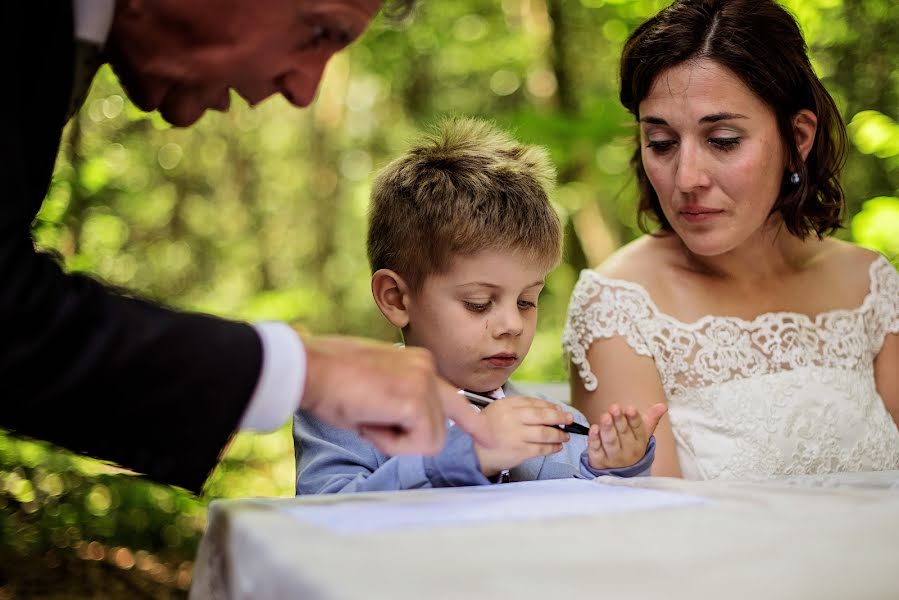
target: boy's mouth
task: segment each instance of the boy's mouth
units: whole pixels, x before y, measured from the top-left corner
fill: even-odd
[[[507,368],[512,366],[517,362],[518,358],[516,354],[510,353],[498,353],[484,359],[492,366],[500,368]]]

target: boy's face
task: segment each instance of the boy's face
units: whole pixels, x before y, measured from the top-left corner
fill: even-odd
[[[505,251],[487,250],[474,255],[455,257],[448,272],[427,277],[419,292],[408,298],[406,306],[410,323],[403,329],[406,344],[427,348],[434,355],[438,371],[455,386],[477,392],[488,392],[501,387],[523,360],[532,342],[537,322],[537,303],[548,270],[546,265],[535,263],[527,254]]]

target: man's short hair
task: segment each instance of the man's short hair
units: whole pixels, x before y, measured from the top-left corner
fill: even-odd
[[[484,250],[517,251],[552,269],[560,260],[562,235],[559,219],[548,200],[547,189],[554,184],[555,172],[544,148],[520,144],[488,122],[470,118],[447,118],[438,123],[431,133],[424,136],[401,157],[391,163],[378,174],[373,187],[368,230],[368,255],[372,271],[387,268],[399,273],[413,290],[418,292],[427,276],[447,271],[454,256],[474,254]]]

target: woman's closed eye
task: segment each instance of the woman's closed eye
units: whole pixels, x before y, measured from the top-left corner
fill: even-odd
[[[729,151],[735,149],[739,144],[742,138],[736,137],[713,137],[709,139],[709,143],[720,150]]]
[[[721,150],[726,152],[735,149],[741,142],[741,137],[712,137],[708,139],[708,143],[716,149]],[[677,145],[677,140],[650,140],[645,146],[657,154],[665,154]]]
[[[649,140],[646,146],[648,148],[657,154],[664,154],[673,148],[676,143],[676,140],[668,139],[666,140]]]

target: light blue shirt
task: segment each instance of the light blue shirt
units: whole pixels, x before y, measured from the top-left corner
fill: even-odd
[[[295,416],[293,427],[296,461],[296,495],[380,491],[495,484],[482,474],[471,436],[456,426],[449,427],[445,447],[436,456],[386,456],[355,433],[336,428],[300,410]],[[551,455],[532,458],[509,470],[509,481],[527,481],[575,477],[591,479],[601,475],[628,477],[648,475],[654,457],[655,439],[651,438],[645,455],[637,464],[621,469],[595,470],[588,465],[587,436],[572,434],[561,451]],[[563,409],[573,414],[577,423],[587,425],[586,417],[574,408],[562,404]],[[507,395],[515,395],[516,391],[507,385],[503,387]]]

